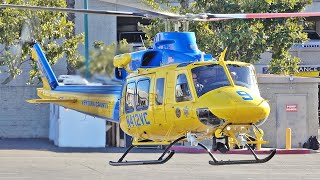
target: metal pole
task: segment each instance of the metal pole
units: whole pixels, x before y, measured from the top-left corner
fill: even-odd
[[[85,74],[85,78],[88,79],[89,77],[89,41],[88,24],[88,14],[84,14],[84,21],[85,37],[85,67],[86,65]],[[84,9],[88,9],[88,0],[84,0]]]

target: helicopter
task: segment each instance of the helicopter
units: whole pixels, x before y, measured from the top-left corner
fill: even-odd
[[[60,85],[41,48],[36,42],[29,42],[32,47],[32,59],[36,60],[41,73],[43,87],[36,90],[40,99],[27,100],[31,103],[52,103],[90,115],[118,123],[123,131],[133,137],[132,144],[118,160],[109,162],[111,166],[154,164],[164,164],[174,155],[176,151],[169,149],[176,143],[186,141],[193,146],[199,146],[207,151],[211,159],[208,164],[215,165],[265,163],[274,157],[277,150],[273,149],[265,158],[259,158],[249,144],[255,144],[263,135],[263,130],[257,127],[268,119],[270,111],[268,101],[262,98],[259,91],[254,68],[252,64],[225,60],[226,48],[221,54],[218,60],[210,55],[200,51],[197,46],[194,32],[160,32],[155,36],[152,47],[146,50],[118,55],[114,57],[114,76],[123,82],[121,86]],[[213,21],[231,19],[273,18],[288,17],[305,17],[320,16],[320,13],[263,13],[241,14],[213,14],[209,13],[180,15],[170,13],[156,12],[147,10],[141,13],[63,8],[15,5],[11,4],[0,4],[0,8],[13,8],[33,10],[42,10],[135,17],[149,18],[156,17],[165,18],[170,20],[199,21]],[[224,153],[230,150],[232,144],[248,148],[255,158],[251,160],[218,160],[200,140],[212,139],[213,143],[212,149]],[[146,145],[166,145],[165,149],[158,159],[148,160],[128,161],[124,159],[133,148]],[[255,137],[249,136],[250,131],[254,131]]]

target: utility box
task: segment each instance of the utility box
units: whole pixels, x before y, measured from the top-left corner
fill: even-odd
[[[310,136],[317,136],[318,134],[319,121],[318,116],[318,104],[319,100],[318,95],[318,86],[320,79],[312,78],[290,76],[286,76],[263,74],[259,74],[258,77],[259,88],[262,97],[269,101],[271,111],[267,121],[260,127],[265,131],[264,139],[270,142],[263,147],[268,147],[285,148],[286,142],[286,129],[291,127],[292,148],[302,148],[303,144],[307,141]]]
[[[67,109],[61,106],[50,104],[50,112],[49,135],[49,139],[53,141],[56,146],[63,147],[94,147],[96,148],[101,147],[105,147],[106,141],[106,121],[102,119],[93,117],[70,109]]]

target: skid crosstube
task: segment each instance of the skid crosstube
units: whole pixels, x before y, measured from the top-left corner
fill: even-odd
[[[187,137],[183,136],[170,143],[167,147],[162,154],[157,160],[150,160],[132,161],[123,161],[123,160],[128,153],[136,146],[132,145],[131,145],[121,157],[118,161],[109,161],[109,165],[116,166],[133,165],[138,165],[163,164],[167,162],[175,153],[175,151],[173,150],[169,150],[175,143],[186,138]],[[164,156],[167,154],[168,154],[166,157]]]

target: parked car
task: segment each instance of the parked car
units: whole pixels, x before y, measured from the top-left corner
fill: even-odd
[[[309,40],[303,43],[297,43],[293,45],[293,48],[320,48],[320,35],[314,30],[303,30],[303,32],[307,33]]]
[[[122,81],[114,78],[112,78],[105,76],[97,75],[93,75],[93,76],[90,80],[90,82],[95,83],[99,83],[103,85],[121,85],[122,83]]]
[[[78,75],[61,75],[58,77],[58,81],[60,84],[67,85],[88,85],[88,81],[80,76]]]

